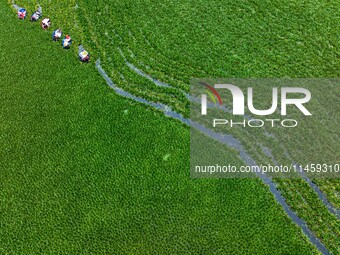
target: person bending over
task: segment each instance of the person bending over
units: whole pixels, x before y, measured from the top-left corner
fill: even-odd
[[[62,37],[62,33],[61,29],[59,29],[55,30],[52,34],[52,39],[53,41],[57,41]]]
[[[48,18],[44,18],[46,19],[43,19],[41,23],[41,27],[45,30],[47,30],[51,25],[51,20]]]
[[[78,47],[78,52],[79,58],[81,62],[89,62],[90,58],[90,57],[89,53],[85,50],[83,46],[80,44]]]
[[[39,18],[40,20],[40,18],[42,14],[42,9],[40,6],[37,11],[34,13],[32,15],[30,20],[33,21],[37,21]]]
[[[72,43],[72,40],[70,36],[68,35],[66,35],[64,39],[62,41],[62,47],[65,49],[69,49]]]
[[[27,12],[25,8],[21,7],[17,6],[19,5],[14,4],[13,7],[17,10],[17,14],[19,19],[24,20],[26,18],[27,14]]]

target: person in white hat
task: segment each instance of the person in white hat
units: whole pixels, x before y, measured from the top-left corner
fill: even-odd
[[[41,23],[41,27],[45,30],[47,30],[51,25],[51,20],[48,18],[44,18],[46,19],[43,19]]]

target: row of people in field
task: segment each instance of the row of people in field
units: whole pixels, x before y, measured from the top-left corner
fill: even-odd
[[[90,60],[90,56],[88,52],[84,49],[82,45],[79,45],[78,50],[78,54],[80,61],[84,62],[88,62]],[[18,18],[22,20],[26,19],[27,15],[27,13],[26,9],[18,6],[14,4],[13,7],[17,10]],[[72,46],[72,41],[71,37],[67,34],[62,40],[62,46],[64,49],[68,49]],[[42,9],[40,6],[32,15],[30,19],[30,20],[35,22],[39,20],[42,16]],[[52,34],[52,40],[55,41],[59,41],[62,37],[62,33],[61,29],[57,28],[59,29],[54,30]],[[51,20],[48,18],[44,18],[41,23],[41,25],[42,29],[46,30],[50,28],[52,24]]]

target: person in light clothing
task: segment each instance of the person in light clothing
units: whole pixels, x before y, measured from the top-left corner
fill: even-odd
[[[43,19],[41,23],[41,27],[45,30],[47,30],[51,25],[51,20],[48,18],[44,18],[46,19]]]
[[[38,18],[39,20],[42,14],[42,9],[40,6],[37,11],[34,13],[32,15],[30,20],[33,21],[38,21]]]
[[[62,33],[61,29],[59,29],[55,30],[52,34],[52,39],[53,41],[57,41],[62,37]]]
[[[81,62],[89,62],[90,58],[90,57],[89,53],[85,50],[83,46],[80,44],[78,47],[78,52],[79,58]]]

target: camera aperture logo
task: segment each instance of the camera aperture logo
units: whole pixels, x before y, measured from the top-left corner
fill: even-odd
[[[284,119],[270,118],[270,116],[276,112],[278,108],[280,98],[280,116],[287,116],[287,107],[295,107],[305,116],[310,116],[312,115],[305,106],[311,99],[311,94],[309,90],[299,87],[283,87],[279,89],[276,87],[272,88],[272,98],[263,98],[263,100],[271,100],[271,107],[268,109],[264,109],[260,110],[255,108],[254,104],[253,87],[247,87],[247,106],[251,114],[258,116],[265,116],[266,118],[257,119],[249,118],[249,120],[244,119],[242,122],[231,119],[213,119],[213,127],[222,126],[226,126],[233,127],[237,126],[255,128],[260,128],[265,126],[274,127],[280,126],[286,128],[293,128],[298,126],[298,121],[295,119],[282,118]],[[208,96],[215,106],[218,102],[219,106],[223,106],[223,102],[217,89],[222,89],[227,92],[230,92],[232,96],[232,114],[235,116],[245,116],[245,95],[241,89],[235,85],[229,84],[215,84],[214,87],[204,82],[199,82],[206,88],[203,94],[201,94],[201,115],[203,116],[208,115]],[[291,98],[294,96],[298,98]]]

